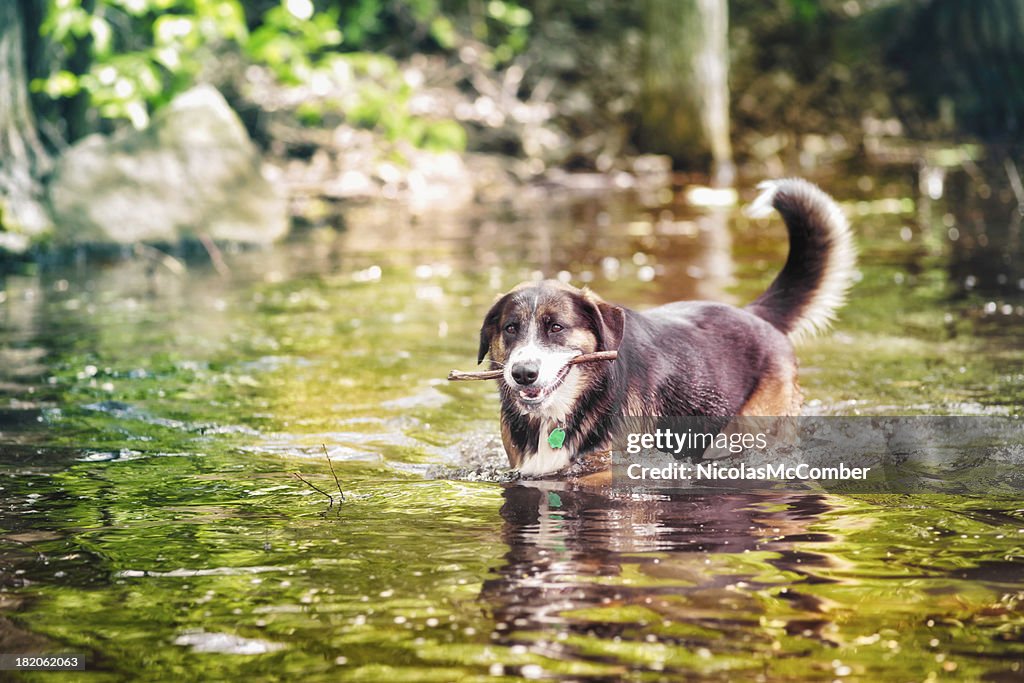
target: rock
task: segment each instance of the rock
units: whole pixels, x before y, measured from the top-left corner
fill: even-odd
[[[55,225],[54,236],[57,243],[95,243],[173,242],[203,234],[218,240],[269,244],[288,232],[287,201],[260,172],[260,156],[238,117],[217,90],[210,86],[198,86],[176,97],[144,130],[128,132],[111,137],[92,135],[76,143],[59,160],[48,187]]]

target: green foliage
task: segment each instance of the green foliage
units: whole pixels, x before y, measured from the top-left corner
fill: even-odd
[[[528,41],[528,28],[532,22],[532,14],[529,10],[514,3],[501,0],[490,0],[486,6],[487,20],[478,21],[474,26],[474,33],[481,40],[495,45],[493,53],[494,62],[501,63],[509,61],[525,49]]]
[[[50,0],[46,18],[41,28],[43,34],[72,54],[85,41],[90,47],[90,68],[80,75],[63,69],[33,83],[33,88],[56,98],[73,96],[84,89],[103,118],[128,120],[137,128],[148,123],[150,113],[192,83],[215,49],[226,43],[246,43],[248,36],[242,5],[236,0],[97,0],[91,3],[80,0]]]
[[[796,19],[804,23],[809,23],[813,21],[824,12],[820,2],[816,0],[789,0],[789,4],[793,12]]]
[[[379,52],[402,53],[391,48],[397,36],[409,49],[453,50],[459,47],[463,30],[495,46],[483,57],[494,63],[507,61],[524,49],[532,14],[515,3],[496,0],[487,4],[480,21],[468,28],[447,13],[448,9],[463,11],[467,8],[444,8],[439,0],[405,0],[395,3],[367,0],[357,2],[285,0],[254,9],[237,0],[50,0],[41,33],[61,49],[65,58],[87,49],[87,68],[78,72],[62,65],[47,77],[33,81],[32,88],[55,99],[74,97],[84,91],[101,119],[127,121],[137,129],[147,125],[151,114],[216,67],[224,54],[239,54],[249,63],[267,66],[284,86],[305,86],[349,80],[355,84],[354,93],[339,106],[350,123],[379,130],[388,140],[402,140],[430,149],[462,149],[466,135],[455,121],[430,121],[411,115],[408,105],[412,93],[393,57]],[[300,106],[295,116],[306,125],[319,125],[329,104],[337,112],[337,102],[311,101]],[[409,31],[394,30],[408,24]]]
[[[481,59],[487,65],[493,67],[509,62],[526,49],[529,37],[528,29],[533,21],[532,12],[514,0],[491,0],[487,2],[460,0],[403,0],[399,2],[384,2],[380,0],[360,0],[356,2],[335,1],[330,4],[339,6],[347,44],[351,47],[366,50],[388,49],[399,53],[410,50],[455,50],[466,41],[465,36],[474,38],[484,50]]]
[[[466,133],[462,126],[456,122],[448,120],[430,122],[423,133],[423,137],[420,142],[421,146],[427,149],[438,151],[449,149],[464,149],[466,145]]]
[[[308,82],[313,75],[318,57],[327,49],[340,45],[343,41],[336,12],[314,13],[312,3],[292,1],[271,9],[263,16],[262,25],[253,31],[245,46],[246,53],[256,62],[268,65],[283,82],[293,84]]]
[[[984,2],[831,0],[825,3],[808,0],[731,0],[730,5],[730,81],[735,94],[733,112],[735,131],[779,131],[843,135],[853,141],[862,136],[864,117],[899,120],[906,137],[924,139],[969,133],[990,141],[1015,144],[1024,127],[1024,5],[1018,0],[991,0]]]

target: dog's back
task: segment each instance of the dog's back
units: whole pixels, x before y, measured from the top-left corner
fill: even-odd
[[[796,382],[796,363],[792,347],[785,335],[763,319],[743,309],[711,302],[678,302],[643,312],[627,312],[626,326],[629,331],[619,348],[619,359],[607,370],[628,388],[623,413],[634,416],[733,416],[741,414],[761,382]],[[786,396],[778,392],[774,415],[789,415],[800,408],[795,389]]]
[[[677,302],[640,313],[629,312],[620,355],[625,360],[614,369],[629,379],[628,411],[630,415],[787,416],[800,412],[802,400],[797,381],[797,363],[792,343],[826,328],[843,302],[853,276],[855,254],[848,224],[837,204],[815,185],[800,179],[787,179],[761,184],[762,193],[749,210],[756,215],[773,207],[784,217],[791,248],[785,266],[766,291],[745,309],[708,302]]]

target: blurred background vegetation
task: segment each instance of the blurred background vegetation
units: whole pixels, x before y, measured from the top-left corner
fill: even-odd
[[[265,157],[276,160],[284,187],[328,185],[349,172],[337,197],[370,195],[389,184],[388,175],[434,163],[419,154],[487,155],[501,162],[451,175],[453,183],[487,176],[511,183],[551,177],[552,170],[584,172],[636,171],[638,158],[654,154],[699,181],[728,186],[738,179],[789,172],[809,173],[825,164],[866,158],[912,160],[968,141],[1015,151],[1021,143],[1024,114],[1024,4],[1018,0],[767,0],[645,0],[635,3],[604,0],[152,0],[23,0],[0,8],[0,81],[7,96],[0,104],[0,219],[6,232],[33,232],[33,222],[47,222],[46,185],[54,163],[69,146],[91,134],[145,128],[176,96],[203,82],[221,92]]]

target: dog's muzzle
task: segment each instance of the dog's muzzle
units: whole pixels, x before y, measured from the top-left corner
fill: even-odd
[[[538,374],[534,373],[529,384],[522,382],[517,378],[515,378],[515,366],[512,370],[513,376],[519,385],[515,389],[521,404],[525,406],[536,406],[540,404],[560,387],[571,369],[571,366],[565,365],[558,373],[552,381],[542,386],[536,383]]]

